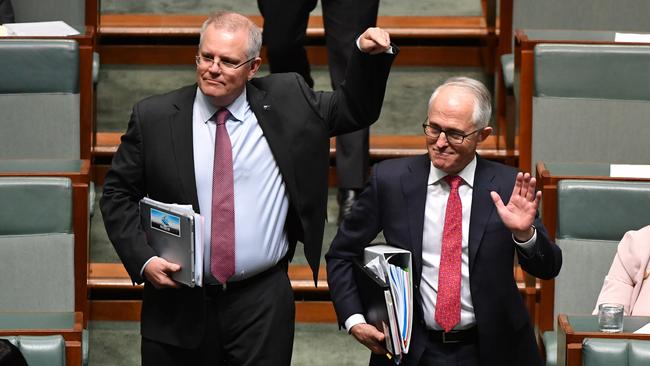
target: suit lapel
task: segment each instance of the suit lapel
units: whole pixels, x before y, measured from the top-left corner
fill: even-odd
[[[171,116],[169,122],[170,126],[171,146],[176,162],[177,173],[179,178],[183,195],[193,207],[195,211],[199,212],[198,196],[196,189],[196,184],[194,167],[193,146],[192,118],[193,110],[193,103],[196,91],[196,85],[193,87],[189,87],[183,90],[181,96],[174,106],[178,111]]]
[[[412,161],[408,168],[408,171],[402,174],[401,179],[401,183],[402,191],[408,212],[408,221],[411,249],[413,256],[414,273],[417,277],[414,283],[419,283],[422,267],[422,239],[428,179],[431,164],[428,155],[423,155]]]
[[[286,123],[282,123],[282,118],[278,114],[279,106],[274,105],[271,97],[265,92],[257,88],[250,83],[247,83],[247,98],[250,106],[257,119],[260,126],[268,143],[275,160],[282,175],[290,197],[294,205],[298,204],[298,198],[294,167],[291,161],[291,157],[288,144],[286,142],[289,135],[288,131],[285,131]]]
[[[488,167],[482,158],[477,157],[477,163],[474,181],[469,233],[469,264],[471,273],[487,224],[492,214],[496,214],[495,207],[490,195],[490,191],[497,191],[503,198],[503,192],[500,192],[498,186],[495,181],[495,172]]]

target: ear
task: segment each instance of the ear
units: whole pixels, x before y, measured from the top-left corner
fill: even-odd
[[[489,127],[486,127],[482,130],[479,133],[479,142],[483,142],[488,136],[490,136],[493,130],[493,128],[488,126]]]
[[[251,61],[251,65],[250,69],[248,73],[248,80],[251,80],[260,68],[262,60],[260,57],[258,57]]]

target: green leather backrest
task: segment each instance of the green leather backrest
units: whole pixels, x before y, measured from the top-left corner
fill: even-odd
[[[80,32],[84,33],[86,21],[85,18],[85,0],[15,0],[12,2],[14,10],[16,22],[28,22],[49,21],[62,20]]]
[[[31,336],[23,335],[21,336],[6,336],[0,337],[6,339],[18,348],[30,366],[66,366],[65,355],[65,341],[62,335],[36,336]]]
[[[650,46],[613,45],[561,44],[537,44],[534,51],[534,95],[540,97],[586,98],[607,99],[638,100],[650,101]]]
[[[619,241],[628,230],[636,230],[647,225],[650,220],[650,182],[587,180],[586,180],[561,180],[558,184],[557,239],[575,239]]]
[[[77,42],[69,40],[28,40],[0,39],[0,107],[2,114],[0,121],[0,159],[79,159],[80,153],[79,48]]]
[[[622,366],[645,366],[650,364],[650,341],[641,340],[617,339],[585,338],[583,342],[582,356],[583,358],[583,366],[609,366],[613,365]]]
[[[513,0],[513,30],[520,28],[571,29],[580,30],[611,30],[637,32],[650,31],[650,22],[648,22],[648,14],[650,14],[650,3],[646,0],[591,0],[587,3],[583,0]]]
[[[2,292],[0,299],[0,311],[34,311],[65,312],[74,311],[74,236],[72,228],[72,185],[69,178],[30,177],[1,177],[0,182],[0,223],[0,256],[2,264],[0,268],[0,288]]]
[[[38,177],[0,177],[0,220],[0,235],[24,235],[58,233],[72,233],[72,184],[70,178]]]
[[[590,239],[561,239],[557,238],[556,243],[562,250],[563,261],[561,271],[555,280],[554,319],[561,313],[568,314],[591,314],[593,310],[604,279],[610,267],[616,252],[618,241]]]
[[[7,39],[0,39],[0,86],[0,94],[25,93],[56,93],[79,94],[79,47],[77,42],[73,40],[8,39]]]
[[[620,46],[539,44],[535,49],[535,95],[533,100],[532,147],[532,162],[586,162],[646,164],[650,163],[650,148],[644,131],[648,130],[650,119],[650,46]]]
[[[593,310],[604,279],[610,267],[620,240],[628,230],[635,230],[648,224],[650,218],[648,214],[650,205],[650,183],[646,182],[583,180],[562,180],[558,182],[557,205],[557,225],[556,242],[563,251],[563,263],[561,272],[556,278],[555,287],[554,317],[561,313],[572,314],[590,314]]]

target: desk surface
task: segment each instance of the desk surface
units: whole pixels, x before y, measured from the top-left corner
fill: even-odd
[[[597,315],[567,315],[566,317],[574,333],[581,333],[586,332],[590,333],[595,332],[599,332],[598,319]],[[650,317],[644,316],[625,316],[623,324],[623,332],[618,334],[632,333],[650,322]]]
[[[538,162],[537,173],[541,176],[544,172],[552,177],[593,177],[618,179],[627,180],[647,180],[649,179],[642,176],[632,177],[611,176],[611,170],[612,166],[617,164],[603,163],[575,162],[543,162]],[[638,166],[640,168],[646,169],[649,165],[641,164],[629,164],[630,167]]]

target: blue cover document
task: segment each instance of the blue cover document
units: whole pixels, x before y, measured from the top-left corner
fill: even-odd
[[[411,339],[413,312],[412,260],[411,253],[407,250],[384,244],[365,247],[363,263],[365,272],[372,274],[373,279],[384,291],[384,301],[380,305],[386,309],[387,319],[376,320],[376,314],[371,314],[366,310],[367,321],[385,333],[387,350],[391,353],[395,362],[399,364],[403,355],[408,353]],[[359,289],[364,297],[363,283]]]

